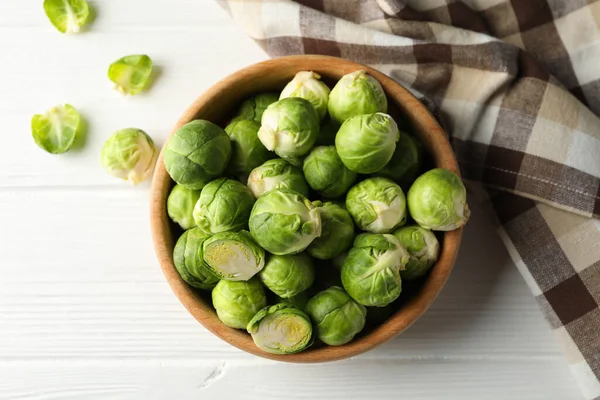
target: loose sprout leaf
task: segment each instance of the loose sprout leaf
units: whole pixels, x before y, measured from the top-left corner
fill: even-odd
[[[143,91],[146,87],[150,79],[153,65],[150,57],[146,55],[128,55],[116,61],[110,65],[108,73],[109,79],[115,83],[115,89],[125,95],[135,95]]]
[[[77,135],[82,133],[82,123],[80,115],[75,108],[67,104],[54,107],[44,114],[38,114],[33,116],[31,125],[32,129],[32,135],[36,143],[39,147],[52,154],[61,154],[67,152],[72,146]]]
[[[78,33],[85,24],[87,23],[90,16],[90,10],[88,4],[85,0],[44,0],[44,9],[50,21],[59,32],[66,34]]]

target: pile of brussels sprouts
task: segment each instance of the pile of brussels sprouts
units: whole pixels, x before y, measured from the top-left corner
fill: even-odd
[[[259,94],[243,102],[238,112],[224,129],[209,121],[195,120],[182,127],[169,140],[163,152],[166,169],[176,183],[167,200],[168,215],[185,231],[176,244],[173,255],[174,263],[183,280],[195,288],[212,291],[212,302],[219,319],[227,326],[248,331],[259,348],[269,353],[288,354],[300,352],[317,340],[334,346],[346,344],[364,329],[368,316],[389,315],[402,291],[402,285],[422,278],[437,261],[440,247],[434,231],[448,231],[464,226],[469,216],[465,187],[455,173],[442,169],[432,169],[422,174],[422,148],[418,140],[406,132],[401,132],[393,118],[387,114],[387,98],[379,82],[362,70],[347,74],[331,90],[316,73],[302,71],[280,93]]]

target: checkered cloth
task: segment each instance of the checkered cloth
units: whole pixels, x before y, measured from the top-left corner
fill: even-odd
[[[587,399],[600,399],[600,220],[600,185],[600,1],[586,0],[218,0],[236,21],[272,56],[308,53],[333,55],[373,66],[399,81],[425,102],[449,133],[465,179],[480,182],[490,189],[488,199],[498,221],[499,233],[557,335],[561,337],[571,367]]]

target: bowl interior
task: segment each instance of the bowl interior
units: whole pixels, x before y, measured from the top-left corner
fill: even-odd
[[[173,183],[164,166],[161,152],[154,175],[151,198],[151,219],[152,233],[156,252],[163,271],[174,292],[190,313],[204,326],[220,338],[245,351],[262,357],[291,362],[319,362],[336,360],[356,355],[390,339],[407,328],[423,314],[443,287],[453,267],[462,235],[462,229],[440,234],[441,250],[439,260],[419,286],[410,289],[401,295],[399,309],[383,323],[365,331],[351,342],[342,346],[314,346],[301,353],[290,355],[275,355],[264,352],[255,346],[250,336],[244,331],[228,328],[219,321],[211,304],[209,292],[200,293],[189,286],[181,279],[174,266],[172,256],[173,246],[181,231],[167,216],[166,200]],[[404,88],[388,77],[368,67],[337,58],[322,56],[294,56],[280,58],[253,65],[237,72],[214,85],[192,104],[177,123],[173,132],[194,119],[207,119],[223,126],[246,97],[257,93],[269,91],[280,91],[299,71],[308,70],[318,73],[331,88],[344,74],[361,69],[366,70],[381,83],[388,97],[389,113],[398,121],[400,126],[410,130],[421,140],[428,154],[430,166],[440,167],[459,173],[455,157],[442,129],[425,107]]]

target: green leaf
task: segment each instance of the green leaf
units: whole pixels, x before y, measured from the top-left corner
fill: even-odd
[[[56,29],[62,33],[67,34],[78,33],[84,25],[88,22],[90,15],[90,10],[88,4],[85,0],[44,0],[44,9],[49,19]]]
[[[32,129],[32,135],[36,143],[39,147],[52,154],[61,154],[67,152],[72,146],[77,136],[83,133],[82,128],[83,124],[80,116],[76,109],[69,104],[54,107],[44,114],[36,114],[32,119],[31,125]]]
[[[146,55],[128,55],[116,61],[110,65],[108,73],[109,79],[115,83],[115,89],[125,95],[135,95],[141,92],[146,88],[151,76],[153,66],[151,58]]]

